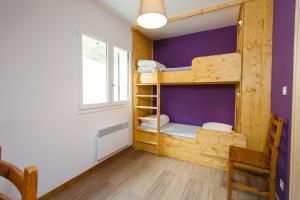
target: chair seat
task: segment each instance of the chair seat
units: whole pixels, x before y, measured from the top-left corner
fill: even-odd
[[[270,169],[270,159],[268,155],[264,153],[247,149],[233,146],[230,146],[229,159],[231,161],[240,163],[248,165],[253,166],[264,169]]]

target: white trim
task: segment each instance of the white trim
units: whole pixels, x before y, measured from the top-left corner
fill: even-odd
[[[290,176],[290,180],[289,199],[292,200],[298,199],[299,189],[299,185],[296,184],[300,182],[300,159],[298,154],[300,149],[299,145],[300,145],[300,115],[300,0],[296,0],[295,21],[295,30],[294,53],[294,60],[293,83],[293,99],[292,118],[291,145]]]
[[[99,112],[111,110],[116,110],[128,108],[131,109],[132,104],[130,103],[128,103],[126,104],[113,105],[102,107],[93,108],[85,109],[81,109],[77,111],[77,115],[82,115],[86,114]]]

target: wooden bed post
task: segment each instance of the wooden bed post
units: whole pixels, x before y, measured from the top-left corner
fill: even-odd
[[[263,151],[263,150],[267,135],[270,109],[271,95],[271,79],[272,57],[272,32],[273,10],[273,0],[254,0],[243,4],[242,5],[241,14],[242,26],[239,30],[238,35],[238,51],[242,52],[242,79],[240,96],[241,102],[241,133],[247,136],[247,147],[253,150]]]
[[[139,99],[135,98],[138,93],[143,94],[148,94],[152,93],[153,88],[150,86],[146,88],[137,88],[136,85],[138,82],[138,77],[136,73],[137,71],[137,64],[138,60],[143,59],[150,59],[150,61],[153,57],[152,52],[153,54],[153,43],[147,38],[138,31],[136,30],[132,30],[132,85],[132,102],[133,106],[132,115],[132,126],[133,130],[132,139],[133,145],[136,149],[135,135],[137,126],[137,121],[136,116],[146,116],[152,114],[152,110],[138,110],[137,111],[136,106],[140,104],[151,106],[153,101],[152,98],[143,99]]]
[[[242,86],[242,82],[241,80],[239,84],[238,82],[235,86],[235,131],[239,133],[241,132],[241,109],[242,101],[241,103],[242,92],[241,88]],[[240,9],[240,11],[237,23],[237,53],[241,54],[241,59],[243,59],[243,25],[244,15],[243,6],[241,6]]]

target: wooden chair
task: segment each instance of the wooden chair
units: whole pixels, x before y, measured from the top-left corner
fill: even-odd
[[[230,146],[229,159],[228,189],[228,194],[227,198],[228,200],[232,199],[232,190],[237,189],[257,194],[261,196],[269,197],[270,200],[275,200],[276,173],[276,167],[279,149],[280,141],[282,133],[283,125],[283,118],[275,119],[272,112],[270,119],[270,124],[268,136],[265,149],[265,152],[260,152],[241,148],[233,146]],[[235,171],[240,171],[252,173],[256,176],[260,176],[266,178],[266,183],[269,183],[267,189],[261,189],[237,182],[234,182],[233,176]]]
[[[22,200],[36,200],[37,198],[37,176],[38,178],[37,168],[32,166],[30,167],[25,168],[24,172],[12,164],[9,163],[2,160],[1,159],[1,145],[0,147],[0,177],[3,177],[7,179],[14,184],[20,193],[22,198]],[[10,198],[0,192],[0,200],[9,200]]]

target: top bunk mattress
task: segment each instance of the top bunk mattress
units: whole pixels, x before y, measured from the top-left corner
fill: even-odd
[[[201,127],[196,126],[183,124],[173,123],[169,123],[161,127],[160,132],[163,133],[170,135],[178,136],[187,138],[196,139],[196,137],[197,129]],[[149,130],[149,127],[144,127],[146,126],[141,125],[142,128],[148,128]]]

